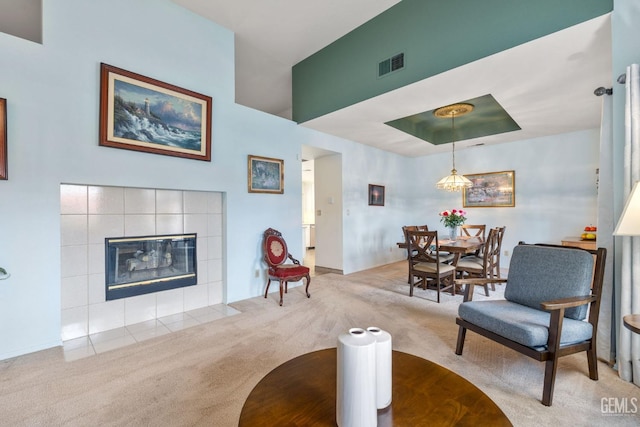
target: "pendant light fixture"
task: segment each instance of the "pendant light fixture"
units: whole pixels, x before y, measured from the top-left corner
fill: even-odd
[[[451,118],[452,130],[452,167],[451,174],[438,181],[436,185],[437,188],[453,192],[463,190],[461,189],[470,187],[474,184],[468,179],[462,175],[458,175],[455,166],[455,118],[470,113],[474,108],[473,104],[463,103],[457,103],[436,109],[433,114],[439,118]]]

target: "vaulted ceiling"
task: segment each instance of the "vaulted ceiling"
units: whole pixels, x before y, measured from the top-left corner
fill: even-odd
[[[303,122],[303,126],[410,157],[427,155],[450,150],[447,144],[436,145],[386,124],[391,121],[429,111],[441,106],[489,95],[493,96],[522,129],[515,131],[465,139],[456,143],[456,149],[482,144],[496,144],[600,127],[601,100],[592,93],[599,86],[610,87],[612,83],[610,14],[606,14],[408,85]],[[235,32],[236,56],[236,102],[280,117],[291,118],[291,86],[293,66],[396,4],[399,0],[322,0],[280,0],[273,2],[254,0],[172,0],[176,3]]]

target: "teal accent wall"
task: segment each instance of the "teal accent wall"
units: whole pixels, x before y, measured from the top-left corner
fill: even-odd
[[[424,79],[608,13],[613,10],[613,0],[451,0],[447,1],[417,0],[403,0],[398,4],[299,63],[293,67],[293,120],[301,123],[384,93]],[[377,67],[379,62],[401,52],[405,52],[405,69],[377,78]]]

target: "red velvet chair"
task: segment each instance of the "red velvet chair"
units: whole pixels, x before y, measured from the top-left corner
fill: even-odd
[[[264,232],[263,239],[263,244],[264,258],[268,266],[268,280],[265,292],[265,299],[267,296],[271,280],[275,280],[279,281],[280,287],[280,307],[283,303],[283,292],[288,292],[288,282],[296,282],[306,278],[306,286],[305,291],[308,298],[311,296],[308,291],[310,282],[309,268],[300,264],[300,262],[289,254],[286,243],[279,231],[269,228]],[[294,263],[292,264],[285,264],[288,258]]]

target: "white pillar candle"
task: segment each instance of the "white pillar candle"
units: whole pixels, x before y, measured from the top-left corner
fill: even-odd
[[[377,327],[370,327],[366,329],[376,338],[376,405],[377,409],[383,409],[389,406],[392,400],[392,340],[391,336],[388,332],[384,331]]]
[[[338,338],[337,355],[337,383],[336,420],[339,427],[377,427],[376,388],[376,371],[375,364],[376,350],[375,346],[376,340],[372,334],[361,328],[352,328],[346,333],[340,334]]]

